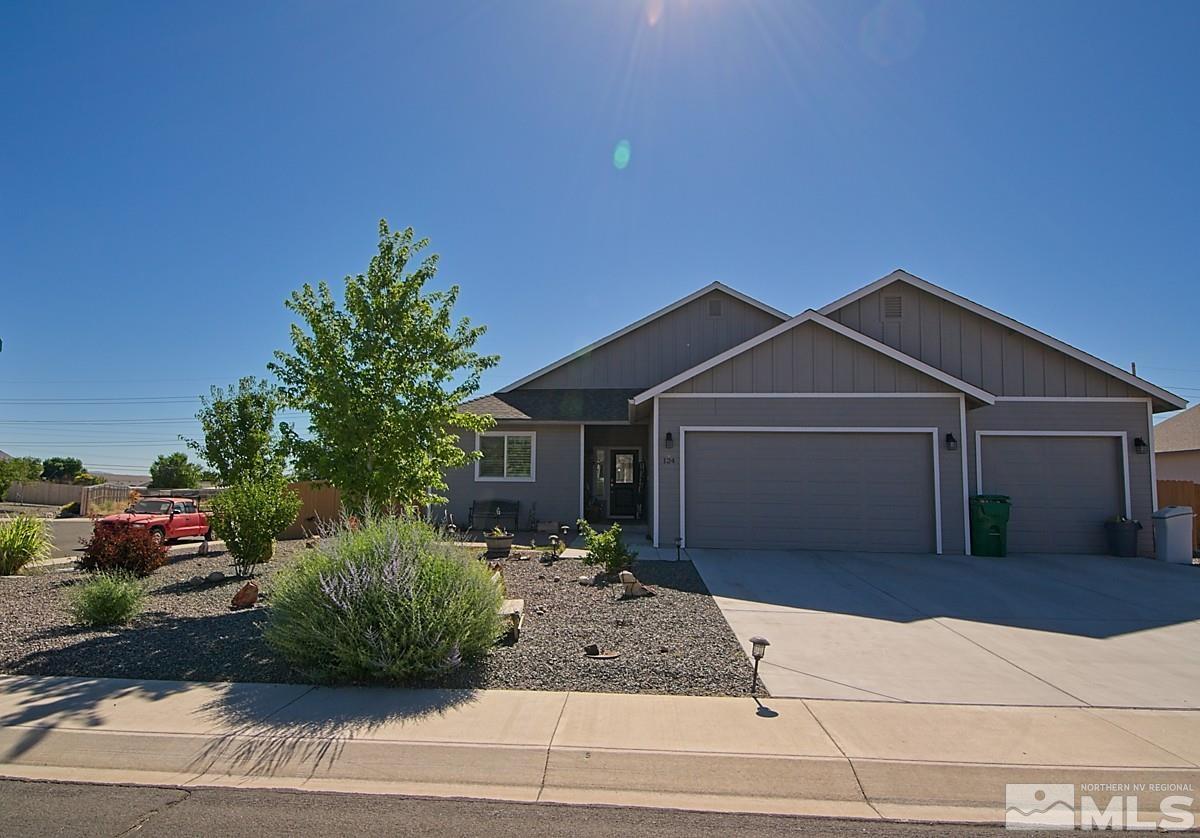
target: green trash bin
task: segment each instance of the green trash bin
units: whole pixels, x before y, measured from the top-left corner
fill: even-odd
[[[1005,557],[1007,552],[1007,526],[1010,515],[1011,503],[1009,496],[1003,495],[977,495],[970,498],[971,549],[973,555],[991,557]]]

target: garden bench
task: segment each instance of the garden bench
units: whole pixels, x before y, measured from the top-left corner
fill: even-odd
[[[519,509],[519,502],[510,500],[477,500],[472,503],[469,511],[467,525],[468,530],[477,529],[485,532],[499,526],[511,533],[516,531],[518,527]]]

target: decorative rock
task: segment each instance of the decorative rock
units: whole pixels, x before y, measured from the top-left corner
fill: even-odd
[[[524,599],[504,599],[498,614],[508,625],[508,629],[501,641],[509,644],[516,643],[519,639],[524,620]]]
[[[305,540],[305,545],[306,549],[315,549],[318,545],[319,541],[317,537],[310,537]]]
[[[601,650],[597,644],[590,644],[584,647],[584,655],[589,658],[599,660],[613,659],[620,656],[618,655],[621,653]]]
[[[583,651],[585,655],[594,656],[600,654],[600,649],[598,645],[593,643],[583,646]]]
[[[661,645],[659,648],[659,652],[662,653],[667,653],[671,652],[669,647],[665,645]]]
[[[209,541],[206,537],[205,539],[200,545],[197,552],[197,556],[205,556],[209,555],[210,549],[210,545]]]
[[[624,592],[623,596],[627,598],[639,597],[654,596],[655,592],[641,584],[630,571],[625,570],[619,573],[619,577],[620,581],[624,587]]]
[[[248,608],[252,607],[257,601],[259,597],[259,589],[257,584],[253,581],[249,581],[242,586],[233,597],[231,604],[231,609],[236,610]]]
[[[195,575],[190,578],[189,583],[194,585],[203,583],[206,579],[202,576],[198,575]]]
[[[582,575],[578,577],[578,583],[581,585],[589,585],[593,584],[593,578],[586,575]]]
[[[557,582],[561,582],[561,577],[557,575],[553,577],[553,581],[557,583]]]
[[[214,570],[205,577],[206,581],[213,583],[224,581],[226,577],[225,573],[219,570]]]

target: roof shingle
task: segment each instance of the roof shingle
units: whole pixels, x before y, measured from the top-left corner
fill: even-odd
[[[498,420],[558,421],[628,421],[628,400],[638,393],[637,389],[527,389],[481,396],[460,405],[465,413],[490,414]]]

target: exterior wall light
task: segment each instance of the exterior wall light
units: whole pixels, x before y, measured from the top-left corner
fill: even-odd
[[[754,660],[754,667],[752,685],[752,695],[756,694],[757,688],[759,663],[765,655],[766,647],[770,645],[769,641],[765,638],[761,636],[752,636],[750,640],[752,647],[751,653]]]
[[[675,540],[676,557],[676,561],[681,560],[680,552],[681,552],[682,541],[682,537],[677,537]]]
[[[945,446],[948,451],[957,451],[959,447],[958,439],[951,433],[947,433],[945,437]]]
[[[1148,446],[1145,440],[1140,437],[1135,437],[1133,444],[1135,452],[1140,455],[1145,455],[1148,451]]]
[[[668,431],[665,436],[665,448],[669,450],[674,448],[674,444],[673,433]]]

